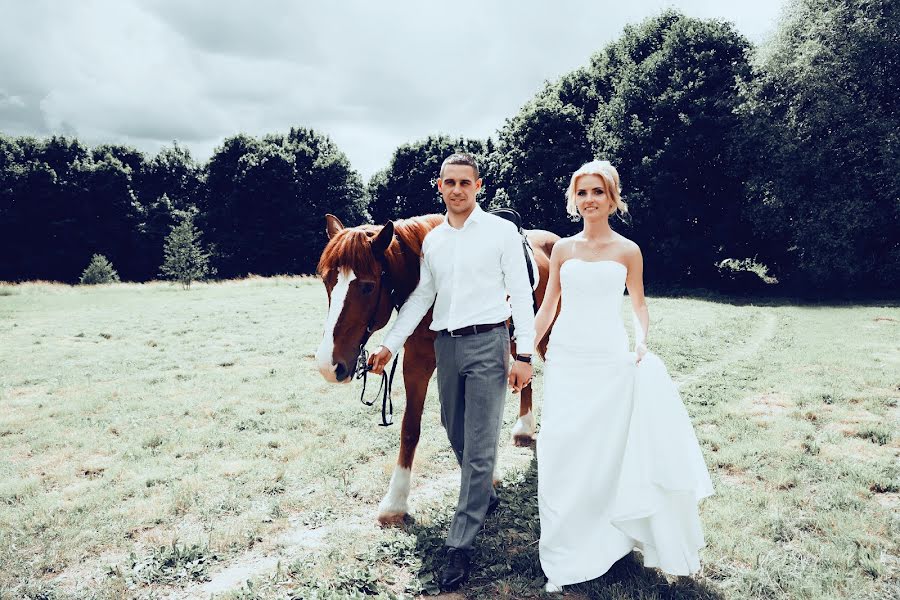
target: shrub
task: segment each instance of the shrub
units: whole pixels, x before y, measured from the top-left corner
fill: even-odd
[[[80,277],[80,284],[85,285],[90,285],[120,282],[119,276],[108,259],[104,256],[100,254],[94,254],[89,264]]]
[[[742,259],[726,258],[716,264],[719,276],[718,288],[724,291],[736,293],[752,293],[765,291],[768,287],[778,283],[777,279],[769,275],[768,268],[755,260],[748,258]]]

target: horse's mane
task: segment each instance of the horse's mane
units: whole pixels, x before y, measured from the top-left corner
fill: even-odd
[[[367,224],[355,227],[342,229],[327,244],[318,264],[317,271],[323,277],[331,270],[350,269],[359,274],[377,275],[381,268],[371,250],[371,241],[381,231],[384,226]],[[432,214],[394,221],[395,236],[385,254],[387,262],[392,271],[397,272],[405,268],[405,258],[410,252],[417,258],[421,256],[423,240],[428,233],[444,220],[443,215]]]

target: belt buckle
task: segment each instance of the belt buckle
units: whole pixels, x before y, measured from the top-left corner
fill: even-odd
[[[449,334],[451,338],[459,338],[464,336],[461,334],[454,334],[454,330],[449,330],[448,328],[448,334]]]

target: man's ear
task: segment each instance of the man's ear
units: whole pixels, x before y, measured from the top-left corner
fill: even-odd
[[[442,180],[443,179],[439,178],[435,180],[435,182],[436,186],[439,193],[442,193]]]
[[[326,232],[329,239],[330,239],[340,231],[345,228],[340,220],[335,216],[331,214],[326,214]]]
[[[374,239],[373,239],[371,248],[373,253],[376,257],[383,255],[386,250],[392,241],[394,236],[394,225],[392,221],[388,221]]]

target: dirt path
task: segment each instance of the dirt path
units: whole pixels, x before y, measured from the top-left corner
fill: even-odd
[[[302,524],[299,519],[289,519],[289,527],[272,540],[220,564],[207,582],[192,584],[182,588],[156,588],[157,596],[171,600],[186,600],[211,597],[241,588],[250,579],[271,573],[280,565],[287,565],[302,557],[313,557],[328,550],[328,539],[333,536],[349,535],[376,536],[379,530],[376,520],[376,507],[369,505],[358,505],[348,514],[342,515],[339,521],[312,528]],[[701,365],[694,370],[675,378],[676,384],[680,388],[701,380],[709,374],[725,369],[731,364],[750,357],[759,352],[775,333],[778,318],[772,313],[763,313],[760,325],[744,343],[712,361]],[[460,475],[457,469],[429,478],[414,472],[410,501],[413,513],[422,508],[442,502],[445,496],[458,488]],[[515,448],[510,444],[501,444],[500,457],[504,473],[524,469],[529,463],[533,454],[530,449]]]
[[[183,600],[206,598],[241,588],[247,580],[273,572],[279,564],[286,565],[303,556],[310,557],[328,550],[327,538],[337,535],[376,535],[380,528],[376,521],[376,507],[368,505],[360,505],[349,515],[343,515],[338,522],[331,523],[315,528],[310,528],[295,522],[278,536],[270,550],[250,550],[224,563],[220,569],[210,574],[210,581],[194,584],[171,591],[162,597],[168,600]],[[460,474],[457,469],[433,478],[416,477],[415,472],[410,495],[411,510],[414,514],[417,509],[440,502],[448,494],[459,488]],[[524,469],[529,463],[533,454],[530,449],[514,447],[510,443],[500,448],[500,458],[504,473]]]
[[[777,321],[776,315],[767,312],[762,314],[763,321],[752,335],[741,345],[732,349],[715,360],[703,364],[692,371],[678,376],[672,376],[679,389],[701,380],[708,375],[725,369],[730,365],[748,358],[758,353],[768,341],[772,339],[776,331]]]

